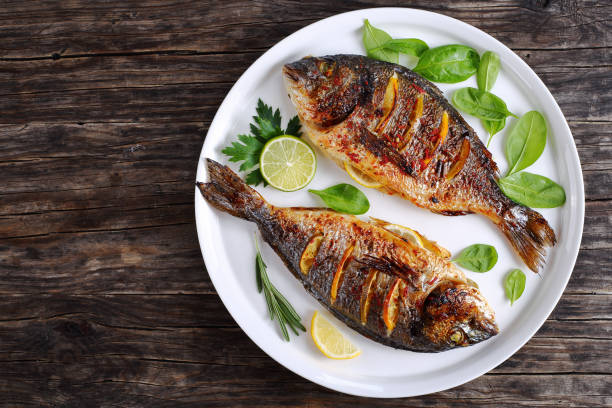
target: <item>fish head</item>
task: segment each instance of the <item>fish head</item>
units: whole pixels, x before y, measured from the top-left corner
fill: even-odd
[[[484,298],[476,288],[463,284],[450,283],[440,285],[428,296],[424,304],[424,327],[423,331],[426,337],[443,349],[466,346],[483,341],[497,334],[499,330],[495,322],[494,313]]]
[[[283,66],[283,75],[286,88],[302,122],[309,126],[321,129],[335,125],[346,119],[355,108],[359,102],[367,88],[362,85],[367,82],[365,71],[359,69],[350,56],[336,56],[332,57],[307,57]]]

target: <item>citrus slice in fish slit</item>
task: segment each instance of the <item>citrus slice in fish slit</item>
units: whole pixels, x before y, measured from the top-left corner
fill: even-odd
[[[314,262],[314,260],[319,249],[323,239],[323,235],[314,235],[309,241],[302,253],[300,260],[300,269],[303,274],[307,275],[311,268]]]
[[[398,152],[399,150],[401,154],[405,151],[415,132],[419,124],[420,119],[423,113],[423,108],[424,98],[423,94],[419,94],[416,101],[415,105],[410,115],[408,128],[404,135],[402,145],[398,147]]]
[[[397,224],[388,224],[381,225],[383,228],[406,241],[410,242],[432,252],[441,257],[447,259],[451,257],[451,253],[447,249],[442,247],[435,242],[429,239],[417,231],[407,227]]]
[[[391,76],[388,82],[383,99],[382,108],[382,116],[375,129],[374,128],[374,133],[378,135],[384,128],[392,115],[393,110],[397,103],[398,85],[398,79],[397,74],[398,73],[394,72],[393,76]]]
[[[383,320],[387,328],[387,336],[391,333],[395,327],[399,313],[399,300],[401,285],[403,282],[401,278],[396,278],[386,296],[383,306]]]
[[[382,336],[386,335],[386,326],[384,322],[383,315],[384,304],[388,293],[397,277],[388,274],[381,271],[378,271],[370,289],[371,295],[370,302],[365,324],[376,331],[380,328],[385,330],[377,333]]]
[[[362,290],[368,276],[367,270],[364,270],[362,265],[357,262],[352,262],[350,259],[345,266],[342,278],[339,284],[338,289],[337,297],[333,307],[343,315],[352,319],[359,320],[360,315],[361,299]]]
[[[347,172],[351,178],[359,184],[365,187],[372,188],[377,188],[382,187],[383,184],[375,180],[366,174],[362,172],[347,162],[344,162],[344,167]]]
[[[372,296],[372,287],[373,283],[376,279],[378,271],[374,269],[371,269],[368,274],[368,276],[363,286],[360,303],[360,312],[361,322],[364,326],[367,322],[367,318],[371,300]]]
[[[438,128],[434,133],[435,137],[435,141],[433,141],[433,145],[431,150],[426,151],[424,160],[423,161],[425,165],[429,164],[433,158],[437,150],[441,145],[444,141],[448,132],[448,112],[444,111],[441,118],[440,124]]]
[[[355,247],[354,244],[351,244],[344,253],[336,269],[333,280],[331,288],[330,299],[330,303],[333,304],[336,300],[338,288],[342,278],[347,262],[353,251]]]
[[[449,180],[453,179],[463,168],[470,153],[470,148],[471,146],[469,140],[466,138],[464,138],[459,152],[445,177]]]

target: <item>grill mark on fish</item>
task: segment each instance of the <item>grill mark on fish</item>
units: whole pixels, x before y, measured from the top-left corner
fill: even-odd
[[[407,159],[387,144],[385,140],[377,137],[366,129],[361,132],[361,142],[364,146],[367,149],[383,161],[383,163],[388,162],[392,162],[407,175],[411,176],[415,176],[415,171],[412,165],[408,163]]]
[[[470,345],[497,334],[493,312],[477,290],[471,287],[462,272],[449,262],[437,255],[397,236],[374,223],[367,223],[354,217],[319,208],[283,208],[270,205],[254,190],[249,187],[227,167],[207,158],[209,182],[197,184],[204,198],[213,206],[220,210],[256,223],[264,239],[280,257],[290,271],[303,285],[305,289],[333,314],[346,324],[365,336],[388,346],[423,352],[439,352],[450,348]],[[318,233],[323,237],[308,273],[303,274],[301,264],[303,253]],[[466,337],[460,342],[450,336],[463,327],[473,338]],[[444,296],[451,303],[442,310],[440,299],[428,299],[432,297]],[[335,302],[330,298],[334,277],[337,277]],[[462,290],[469,286],[464,295],[453,297],[450,289]],[[439,289],[440,282],[447,282],[443,290]],[[449,313],[456,307],[459,314]],[[424,309],[425,304],[430,305],[428,310]]]
[[[350,260],[355,249],[355,244],[353,241],[344,252],[341,259],[336,268],[336,270],[333,276],[332,285],[330,291],[330,303],[334,304],[336,300],[338,292],[338,287],[340,287],[342,283],[344,273],[348,263],[350,263]]]
[[[498,170],[488,151],[470,126],[446,99],[436,86],[405,67],[354,55],[336,55],[319,58],[309,57],[283,67],[285,83],[308,137],[342,167],[347,160],[357,170],[380,182],[382,191],[399,195],[417,205],[439,214],[452,215],[479,213],[491,219],[505,235],[515,251],[533,271],[537,272],[543,266],[547,248],[557,243],[554,232],[540,214],[507,198],[497,186]],[[352,83],[348,92],[323,75],[313,75],[310,71],[317,71],[316,64],[320,59],[335,63],[331,78],[339,76]],[[385,95],[391,78],[396,78],[397,88],[391,110],[384,108]],[[325,107],[347,105],[342,109]],[[334,118],[332,126],[326,125],[330,118]],[[422,95],[422,113],[418,102]],[[325,94],[319,91],[326,87]],[[434,195],[438,201],[431,200]]]
[[[373,295],[372,286],[376,278],[378,271],[373,268],[367,270],[368,274],[363,286],[360,301],[360,319],[363,326],[367,323],[367,318],[371,301]]]

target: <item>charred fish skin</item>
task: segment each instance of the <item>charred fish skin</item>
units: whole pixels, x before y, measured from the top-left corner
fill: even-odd
[[[209,182],[197,184],[205,200],[219,210],[256,223],[264,239],[276,252],[293,275],[302,283],[306,290],[339,319],[363,335],[388,346],[422,352],[436,352],[478,343],[498,333],[493,312],[478,290],[470,286],[462,272],[446,259],[406,241],[380,226],[381,221],[370,223],[351,216],[320,208],[288,208],[276,207],[268,203],[227,167],[207,158]]]
[[[462,215],[470,213],[479,213],[491,219],[506,236],[515,251],[534,272],[538,272],[544,263],[547,248],[557,243],[554,232],[539,213],[512,201],[503,194],[496,183],[499,178],[498,169],[489,152],[474,131],[448,101],[435,85],[405,67],[356,55],[334,55],[322,57],[308,57],[282,67],[286,87],[309,138],[317,146],[342,168],[346,162],[382,184],[381,191],[401,196],[418,206],[443,215]]]

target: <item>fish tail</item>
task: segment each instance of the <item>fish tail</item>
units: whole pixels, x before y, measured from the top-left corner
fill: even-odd
[[[501,229],[512,245],[515,251],[532,271],[538,273],[540,269],[544,264],[546,252],[546,247],[553,247],[556,243],[556,238],[555,233],[541,214],[527,207],[520,205],[515,205],[504,213],[500,225]]]
[[[200,190],[204,198],[212,205],[218,209],[234,216],[249,220],[255,221],[259,215],[268,205],[261,195],[251,188],[238,176],[228,167],[221,164],[211,159],[206,159],[206,162],[210,181],[206,183],[197,182],[196,184]]]

